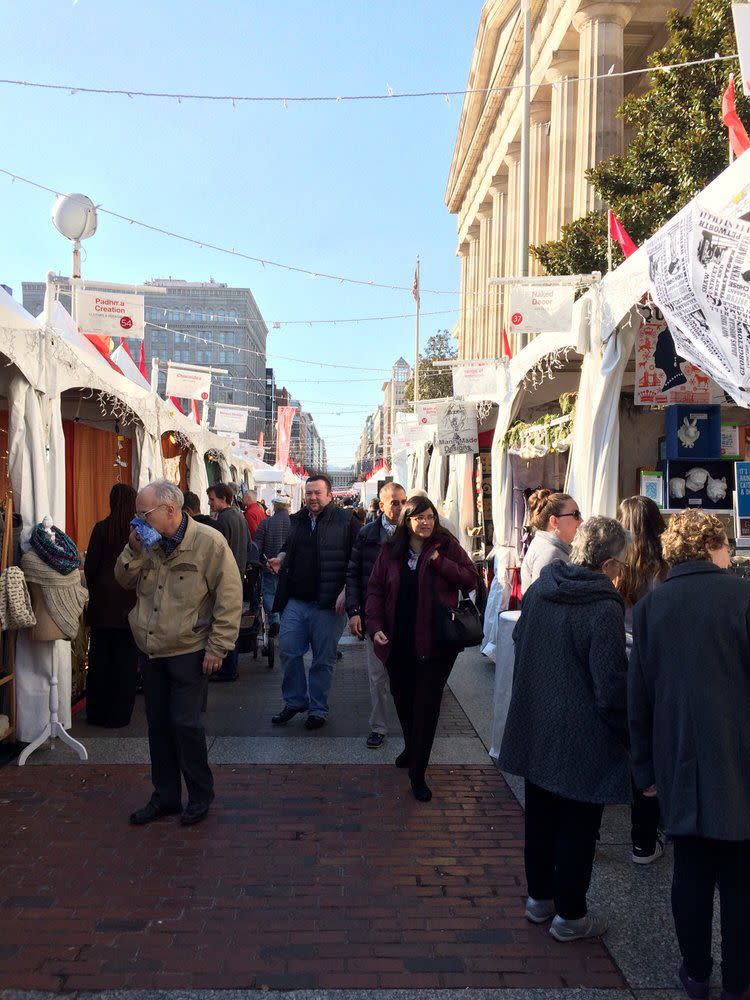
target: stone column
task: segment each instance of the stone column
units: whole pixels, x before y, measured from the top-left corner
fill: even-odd
[[[492,244],[490,254],[490,277],[499,277],[504,275],[503,265],[504,245],[507,235],[507,212],[508,178],[507,173],[494,177],[491,185],[493,218],[492,227]],[[504,290],[502,286],[489,286],[489,357],[502,356],[502,339]]]
[[[477,356],[484,358],[487,346],[489,325],[489,292],[487,283],[490,269],[490,252],[492,236],[492,201],[482,204],[478,214],[480,230],[479,239],[479,261],[477,295],[477,306],[478,334],[476,340]]]
[[[520,174],[520,162],[521,146],[520,142],[514,142],[508,145],[505,160],[507,165],[508,175],[506,227],[503,260],[503,273],[507,278],[518,274],[519,216]],[[510,338],[509,305],[511,286],[505,286],[504,295],[503,318],[502,324],[508,332]],[[510,344],[515,355],[518,346],[514,340]]]
[[[622,152],[623,140],[623,123],[615,114],[624,97],[623,77],[588,80],[582,79],[578,86],[578,123],[576,169],[575,213],[578,217],[602,208],[602,203],[585,177],[585,171],[607,158]],[[623,0],[619,2],[599,2],[595,0],[583,0],[572,21],[580,34],[579,67],[578,73],[581,78],[606,75],[614,65],[614,73],[622,72],[624,63],[624,30],[634,12],[639,0]]]
[[[469,280],[468,284],[469,294],[467,301],[467,328],[468,332],[466,357],[476,357],[476,350],[478,326],[478,318],[477,305],[479,241],[479,224],[475,222],[468,228],[469,248]]]
[[[577,85],[575,78],[578,72],[578,53],[573,50],[559,50],[554,53],[551,65],[547,73],[547,79],[552,84],[549,165],[549,203],[547,240],[559,239],[561,227],[573,219],[576,143]]]
[[[460,260],[460,295],[459,304],[460,312],[458,355],[463,358],[467,356],[466,346],[468,333],[467,326],[468,280],[468,242],[464,242],[458,246],[457,255]]]
[[[535,101],[531,107],[530,176],[530,226],[529,235],[531,247],[543,244],[547,240],[549,195],[548,187],[549,177],[550,118],[551,103],[544,101]],[[540,267],[533,257],[530,263],[530,274],[540,274]]]

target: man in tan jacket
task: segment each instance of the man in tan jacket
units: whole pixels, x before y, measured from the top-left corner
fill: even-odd
[[[115,565],[115,578],[126,589],[137,589],[137,602],[128,619],[139,651],[145,698],[154,791],[148,804],[131,815],[131,824],[141,825],[180,811],[182,825],[192,825],[206,817],[213,797],[213,778],[208,764],[205,734],[200,718],[208,676],[219,669],[227,652],[236,645],[242,608],[242,587],[236,562],[222,534],[189,518],[183,511],[183,493],[168,480],[158,480],[145,487],[136,498],[136,514],[162,536],[153,548],[145,549],[134,531]],[[181,773],[187,788],[188,804],[183,812],[181,804]]]

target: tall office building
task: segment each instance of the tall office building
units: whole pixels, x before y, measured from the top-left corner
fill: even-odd
[[[170,278],[152,280],[145,284],[167,288],[167,294],[145,294],[145,352],[149,366],[152,358],[159,358],[159,391],[164,393],[168,360],[226,369],[227,376],[214,375],[210,403],[229,403],[258,408],[249,414],[246,437],[255,441],[266,422],[266,350],[267,328],[250,289],[233,287],[211,280],[207,282],[191,282]],[[34,315],[39,315],[43,308],[45,285],[40,282],[23,282],[23,305]],[[137,342],[128,341],[136,357],[140,347]],[[70,308],[69,297],[62,297],[63,306]]]

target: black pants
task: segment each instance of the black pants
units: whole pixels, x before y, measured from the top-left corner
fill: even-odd
[[[559,796],[525,780],[525,863],[529,897],[541,900],[554,900],[557,913],[566,920],[583,918],[587,912],[586,897],[590,883],[598,833],[603,813],[603,805],[576,801]]]
[[[660,815],[660,810],[658,798],[645,796],[635,785],[631,778],[633,801],[631,807],[631,841],[633,846],[643,849],[647,854],[652,854],[656,848]]]
[[[152,778],[155,791],[151,801],[167,809],[178,808],[181,804],[181,774],[184,779],[190,804],[199,806],[208,805],[213,795],[213,777],[208,764],[205,732],[201,722],[201,713],[207,682],[202,670],[204,650],[191,653],[156,659],[141,658],[140,664],[145,696]]]
[[[699,981],[707,981],[712,971],[711,937],[715,887],[719,888],[721,923],[722,980],[726,992],[741,993],[750,986],[750,948],[748,944],[747,920],[750,909],[750,841],[729,842],[695,837],[675,837],[672,900],[673,915],[680,950],[689,975]]]
[[[91,628],[89,649],[86,700],[87,720],[92,725],[107,727],[124,727],[130,723],[135,700],[138,662],[138,651],[129,628],[123,629]]]
[[[455,652],[444,658],[420,660],[412,653],[401,654],[395,648],[386,665],[391,692],[402,729],[406,750],[409,756],[409,776],[413,783],[423,782],[428,764],[438,722],[443,692],[457,656]]]

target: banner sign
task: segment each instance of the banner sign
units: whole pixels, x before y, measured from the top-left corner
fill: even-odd
[[[167,372],[166,395],[178,398],[183,398],[208,401],[211,387],[211,369],[200,371],[185,369],[169,364]]]
[[[392,449],[394,453],[407,450],[410,445],[425,441],[429,442],[433,440],[435,429],[434,423],[420,423],[417,414],[401,412],[397,412],[395,416],[396,426],[393,434]]]
[[[291,440],[291,431],[293,420],[296,414],[296,407],[286,406],[280,406],[277,410],[277,437],[276,466],[280,469],[284,469],[288,466]]]
[[[444,455],[472,453],[478,452],[478,432],[476,410],[474,404],[453,400],[438,404],[437,423],[437,448]]]
[[[741,461],[735,463],[735,481],[736,485],[735,508],[735,536],[737,547],[750,548],[750,462]]]
[[[527,287],[513,286],[510,296],[510,324],[513,331],[521,333],[568,332],[572,329],[572,319],[575,289],[571,286],[547,286]]]
[[[216,431],[217,435],[227,441],[230,449],[235,452],[239,446],[239,439],[237,435],[233,433],[221,432]]]
[[[636,375],[634,393],[634,404],[644,406],[658,406],[679,403],[702,405],[710,403],[710,379],[677,353],[672,335],[660,310],[653,306],[643,305],[638,308],[643,318],[638,332],[636,344]]]
[[[650,277],[653,297],[663,311],[679,354],[709,375],[741,406],[750,407],[750,223],[718,215],[693,204],[688,210],[682,212],[647,244]],[[737,204],[727,207],[727,216],[737,211]]]
[[[435,426],[437,422],[438,406],[447,400],[426,400],[417,402],[416,407],[416,414],[418,425],[425,427],[430,425]]]
[[[98,292],[76,289],[76,319],[80,333],[106,336],[116,339],[123,337],[144,340],[144,295]]]
[[[224,431],[239,435],[244,434],[247,428],[248,409],[229,405],[224,405],[216,404],[214,410],[213,429],[218,432]]]
[[[486,362],[455,365],[452,370],[454,396],[467,401],[481,402],[485,400],[499,402],[500,398],[499,373],[497,364]]]
[[[740,3],[734,2],[732,6],[732,11],[739,56],[744,95],[750,96],[750,6],[746,3]]]

